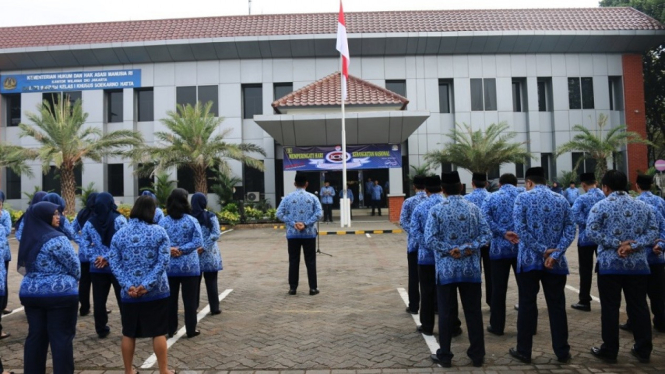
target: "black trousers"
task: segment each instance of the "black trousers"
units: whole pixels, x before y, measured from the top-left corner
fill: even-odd
[[[481,287],[480,283],[454,283],[445,285],[437,285],[437,294],[439,306],[439,340],[440,348],[437,352],[437,355],[440,360],[450,362],[454,355],[451,351],[451,346],[452,332],[455,330],[454,323],[455,318],[459,321],[453,313],[457,314],[457,290],[459,290],[460,297],[464,311],[470,344],[470,346],[467,351],[467,355],[475,362],[483,359],[485,355],[484,335],[481,306]],[[453,303],[455,307],[453,312]]]
[[[117,302],[118,307],[121,313],[121,298],[120,294],[121,288],[117,280],[112,273],[90,273],[93,295],[95,330],[99,334],[109,331],[109,327],[107,326],[108,320],[107,310],[106,306],[109,292],[111,287],[113,287]]]
[[[372,199],[371,201],[371,205],[372,209],[371,214],[372,216],[375,215],[375,209],[378,209],[378,215],[381,216],[381,200],[376,200]]]
[[[481,258],[482,270],[484,274],[485,286],[485,301],[488,306],[491,306],[492,288],[492,279],[491,275],[492,271],[491,268],[490,249],[490,245],[481,247]]]
[[[79,283],[79,292],[80,314],[86,314],[90,309],[90,295],[91,285],[90,266],[90,262],[83,262],[80,264],[81,268],[81,275]]]
[[[541,283],[543,288],[548,310],[552,340],[552,346],[557,358],[564,358],[569,355],[570,349],[568,342],[568,328],[565,301],[565,288],[567,277],[566,275],[548,273],[544,271],[535,270],[518,274],[519,300],[519,305],[517,325],[517,351],[527,357],[531,358],[533,340],[533,336],[536,330],[538,313],[537,308],[537,297]]]
[[[435,319],[435,312],[437,300],[436,273],[435,265],[418,265],[418,274],[420,286],[421,302],[420,312],[419,315],[423,331],[431,332],[433,331]]]
[[[603,343],[601,349],[605,353],[614,357],[619,353],[619,311],[621,303],[621,291],[623,291],[626,302],[627,315],[630,319],[635,343],[634,348],[641,357],[649,357],[652,350],[652,336],[651,323],[649,319],[649,312],[646,300],[647,287],[643,287],[647,281],[648,275],[632,275],[598,274],[598,285],[601,307],[601,323]]]
[[[420,304],[420,299],[418,265],[418,251],[413,251],[415,252],[407,253],[408,273],[408,285],[409,307],[410,310],[415,313],[418,313]]]
[[[503,333],[505,328],[506,314],[506,297],[511,267],[517,280],[516,267],[517,258],[512,258],[508,259],[490,260],[491,275],[492,279],[492,292],[490,310],[490,318],[489,323],[492,328],[499,333]]]
[[[590,304],[591,300],[590,292],[592,285],[594,262],[594,256],[597,252],[597,245],[593,245],[589,246],[578,246],[579,275],[580,281],[579,304]]]
[[[11,261],[5,261],[5,267],[7,276],[5,277],[4,288],[5,286],[6,296],[0,298],[0,312],[1,312],[7,308],[8,302],[8,297],[9,293],[8,286],[9,263]]]
[[[653,323],[654,327],[660,330],[665,329],[665,294],[664,296],[665,288],[665,264],[655,264],[650,266],[650,273],[647,278],[647,294],[651,311],[653,315]],[[632,326],[628,318],[627,324]]]
[[[219,295],[217,282],[218,278],[218,272],[217,271],[213,272],[203,272],[199,278],[199,289],[200,287],[201,278],[204,278],[206,290],[211,313],[220,311]],[[197,294],[200,299],[200,290]],[[197,300],[197,310],[199,304]]]
[[[323,212],[324,213],[323,218],[323,222],[332,222],[332,216],[333,204],[322,204]]]
[[[178,312],[180,287],[182,287],[182,297],[184,308],[186,334],[191,335],[196,331],[197,321],[197,303],[200,286],[200,277],[196,276],[168,276],[170,291],[168,317],[168,330],[169,334],[175,334],[178,329]]]
[[[74,372],[73,340],[76,332],[78,301],[78,296],[68,296],[51,298],[41,297],[22,298],[21,301],[24,306],[29,328],[24,348],[24,373],[45,373],[48,348],[50,344],[51,349],[54,374],[70,374]]]
[[[299,274],[301,247],[304,255],[304,259],[307,270],[309,289],[318,289],[316,267],[316,238],[306,238],[304,239],[287,239],[288,244],[289,262],[289,274],[288,278],[290,289],[295,290],[297,289],[299,281]]]

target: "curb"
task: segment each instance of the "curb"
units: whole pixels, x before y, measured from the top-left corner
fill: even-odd
[[[404,232],[400,229],[395,229],[393,230],[367,230],[345,231],[327,231],[319,232],[320,235],[354,235],[377,234],[399,234]]]

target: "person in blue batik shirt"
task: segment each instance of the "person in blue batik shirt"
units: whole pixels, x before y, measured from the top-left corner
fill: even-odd
[[[164,216],[163,210],[157,205],[155,212],[154,219],[154,223],[158,224]],[[147,196],[152,197],[156,204],[158,204],[159,203],[155,194],[149,191],[143,191],[140,196]]]
[[[93,297],[95,329],[100,339],[106,338],[110,333],[110,329],[107,325],[110,311],[106,309],[106,305],[110,288],[113,287],[119,309],[121,309],[120,285],[108,265],[108,255],[113,235],[123,226],[127,223],[126,219],[118,212],[112,195],[104,192],[98,195],[93,206],[93,213],[84,226],[82,232],[82,240],[88,249]]]
[[[665,219],[662,213],[665,207],[665,203],[663,199],[654,195],[650,192],[653,182],[653,176],[643,175],[638,175],[636,182],[636,189],[639,194],[636,199],[642,201],[653,208],[655,217],[658,223],[659,231],[659,237],[656,244],[648,246],[644,249],[647,253],[647,260],[649,264],[650,272],[647,281],[647,295],[650,301],[650,305],[653,316],[653,320],[654,328],[660,332],[665,332],[665,257],[663,256],[662,249],[665,245],[662,239],[665,239]],[[620,328],[627,331],[631,331],[632,327],[629,318],[625,324],[621,324]]]
[[[3,191],[0,191],[0,258],[4,260],[5,274],[3,285],[5,293],[8,289],[7,274],[9,267],[9,263],[11,260],[11,251],[9,245],[8,238],[11,233],[12,226],[11,219],[9,212],[3,208],[5,199],[5,195]],[[3,296],[0,296],[0,314],[8,314],[12,311],[7,310],[8,298],[8,293]],[[1,340],[4,335],[0,335]],[[0,331],[2,331],[1,326]]]
[[[328,222],[333,223],[332,214],[332,210],[334,197],[336,193],[334,188],[330,186],[330,182],[326,179],[324,186],[320,191],[320,197],[324,215],[323,220],[324,223]]]
[[[347,181],[347,185],[346,189],[342,189],[339,193],[339,198],[341,199],[345,198],[344,197],[345,192],[349,201],[349,218],[353,220],[352,212],[352,208],[354,201],[354,194],[351,188],[351,183]],[[341,205],[341,201],[340,199],[340,203]]]
[[[69,240],[76,241],[80,239],[74,230],[71,224],[64,214],[66,207],[66,202],[59,194],[55,193],[48,193],[43,199],[42,201],[50,202],[58,205],[58,209],[61,215],[60,221],[60,225],[59,229],[66,235]]]
[[[485,353],[484,337],[481,304],[482,293],[481,288],[480,249],[491,241],[491,232],[479,208],[465,200],[460,194],[462,186],[457,171],[442,174],[442,187],[447,200],[431,208],[426,224],[425,235],[425,245],[435,253],[437,292],[439,311],[439,338],[440,348],[436,354],[431,355],[432,360],[444,367],[450,367],[453,356],[450,348],[453,333],[452,322],[453,318],[451,306],[459,291],[467,325],[470,344],[467,354],[471,359],[474,366],[479,367],[483,365]]]
[[[658,237],[657,221],[652,208],[643,202],[632,198],[625,190],[628,184],[626,174],[616,170],[610,170],[602,178],[602,189],[607,198],[593,206],[587,220],[586,231],[588,239],[598,244],[597,268],[598,276],[598,285],[601,307],[601,323],[603,344],[599,347],[591,347],[591,354],[609,363],[615,363],[619,348],[619,313],[622,289],[626,302],[626,309],[630,317],[635,344],[630,352],[641,362],[648,362],[652,349],[652,334],[646,297],[649,268],[646,248],[652,245]]]
[[[517,328],[517,348],[509,348],[510,355],[524,363],[531,363],[533,336],[537,327],[537,297],[541,283],[547,304],[552,337],[552,346],[559,362],[565,363],[570,360],[570,347],[568,343],[568,328],[565,301],[565,290],[568,268],[565,252],[574,239],[576,232],[569,204],[562,195],[547,189],[544,171],[542,167],[529,168],[525,174],[525,181],[527,192],[519,194],[515,200],[513,215],[515,232],[519,238],[517,266],[518,275],[519,301]]]
[[[79,298],[80,308],[79,310],[80,316],[87,316],[90,312],[90,291],[91,287],[90,266],[90,258],[88,246],[80,233],[93,212],[94,204],[98,193],[91,193],[87,198],[85,207],[79,211],[76,218],[72,224],[72,229],[77,237],[76,241],[78,245],[78,255],[81,266],[81,278],[79,284]]]
[[[586,233],[586,224],[591,208],[598,202],[605,198],[604,194],[596,185],[595,173],[584,173],[580,175],[582,187],[585,193],[576,199],[572,207],[573,218],[578,227],[579,234],[577,243],[578,247],[578,263],[580,283],[579,288],[579,302],[570,306],[574,309],[584,311],[591,311],[591,297],[590,293],[592,284],[594,261],[594,255],[597,251],[597,244],[588,239]]]
[[[490,322],[486,331],[496,335],[504,335],[506,315],[506,298],[511,266],[516,276],[517,258],[519,238],[515,232],[512,213],[515,199],[519,193],[516,187],[517,179],[514,174],[502,174],[499,179],[499,190],[487,197],[482,206],[482,211],[492,232],[492,239],[489,251],[492,282],[492,289],[490,315]]]
[[[436,272],[434,251],[428,247],[425,241],[425,232],[427,220],[430,212],[432,208],[440,204],[445,200],[442,193],[441,180],[439,176],[425,177],[425,184],[427,195],[427,199],[415,207],[409,226],[413,237],[416,242],[417,250],[418,277],[419,281],[421,298],[420,317],[421,326],[418,327],[417,331],[429,336],[433,335],[433,331],[435,319],[435,310],[437,310],[436,283]],[[451,323],[452,336],[459,336],[462,332],[458,315],[458,307],[456,297],[448,306],[451,311],[450,321],[455,321]]]
[[[472,180],[473,191],[469,194],[464,196],[464,199],[472,203],[477,207],[481,209],[484,202],[490,194],[486,189],[487,183],[487,177],[486,173],[473,173]],[[491,306],[492,286],[491,266],[489,253],[490,247],[489,243],[488,245],[481,248],[482,271],[484,272],[485,288],[485,301],[488,306]]]
[[[48,348],[49,344],[51,349],[54,373],[74,373],[73,341],[76,331],[78,300],[78,291],[77,284],[80,277],[80,267],[76,252],[67,237],[59,230],[61,217],[57,205],[49,202],[40,202],[31,205],[24,215],[24,229],[28,233],[20,243],[17,264],[19,273],[24,275],[20,288],[19,297],[24,308],[28,323],[28,334],[24,347],[24,372],[29,373],[45,373]]]
[[[206,210],[207,206],[207,197],[203,194],[198,192],[193,195],[191,200],[192,210],[192,216],[197,219],[201,228],[203,242],[203,246],[197,250],[201,269],[201,275],[199,278],[199,285],[202,277],[204,278],[211,315],[217,315],[221,313],[219,302],[218,283],[218,272],[223,269],[222,264],[222,260],[217,242],[221,235],[219,222],[215,214]]]
[[[296,191],[290,193],[282,200],[277,210],[276,217],[286,224],[286,236],[288,244],[289,262],[289,295],[295,295],[299,281],[300,252],[302,247],[307,270],[310,295],[315,295],[319,293],[317,281],[316,266],[316,238],[317,234],[316,223],[323,215],[321,205],[318,198],[305,190],[308,184],[305,174],[298,173],[295,178]]]
[[[23,221],[24,216],[25,218],[25,214],[18,219],[14,225],[15,231],[15,237],[19,243],[21,241],[24,222]],[[32,199],[29,205],[30,206],[42,201],[43,199],[47,194],[47,193],[43,191],[39,191],[34,194]]]
[[[572,207],[576,200],[580,195],[579,190],[576,186],[575,182],[571,181],[568,188],[567,189],[563,191],[563,195]]]
[[[188,192],[181,188],[176,188],[168,198],[166,207],[168,215],[161,220],[159,225],[165,229],[170,239],[170,250],[171,258],[167,273],[170,288],[169,309],[169,338],[176,333],[178,326],[178,302],[179,292],[182,285],[182,297],[185,315],[185,324],[187,337],[192,338],[201,334],[197,328],[197,303],[200,286],[200,277],[201,271],[198,250],[203,247],[204,243],[199,223],[197,219],[191,216],[192,208],[188,201]]]
[[[418,242],[411,232],[410,224],[412,215],[416,207],[427,199],[427,195],[425,191],[425,176],[417,175],[413,179],[413,187],[415,195],[406,199],[403,203],[400,215],[400,224],[407,235],[407,253],[408,275],[408,285],[409,305],[406,309],[406,312],[412,314],[418,314],[419,311],[420,299],[418,269]]]
[[[372,207],[371,216],[375,216],[375,207],[378,211],[378,216],[381,216],[381,200],[384,194],[383,189],[380,185],[378,180],[375,180],[371,190],[371,201]]]
[[[372,195],[371,194],[374,184],[374,183],[371,178],[367,178],[367,180],[364,185],[365,202],[368,204],[367,207],[371,206]]]
[[[169,373],[167,362],[167,342],[165,336],[168,332],[168,307],[170,291],[166,272],[170,259],[170,240],[165,230],[154,223],[156,203],[150,196],[140,196],[136,201],[131,211],[128,224],[119,229],[113,237],[108,256],[109,265],[121,287],[122,313],[121,317],[123,338],[121,348],[125,372],[133,373],[133,362],[136,338],[152,338],[155,355],[161,373]]]

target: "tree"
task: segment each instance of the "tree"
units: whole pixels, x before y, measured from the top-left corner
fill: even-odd
[[[226,172],[215,169],[214,171],[215,177],[214,175],[213,179],[216,183],[211,187],[212,192],[218,195],[219,201],[219,205],[223,208],[227,204],[233,201],[234,187],[243,181],[241,179],[234,176],[229,172]]]
[[[649,145],[653,144],[642,138],[639,133],[626,131],[626,125],[620,125],[608,130],[604,130],[608,119],[606,115],[600,114],[598,120],[598,129],[593,131],[581,125],[574,125],[573,130],[577,133],[572,140],[560,146],[557,150],[556,157],[560,157],[563,153],[574,152],[583,152],[584,154],[573,167],[577,169],[584,159],[592,159],[596,161],[596,168],[595,173],[598,181],[606,173],[608,162],[613,159],[616,153],[624,146],[628,144],[645,144]]]
[[[236,160],[256,169],[265,170],[262,161],[248,155],[252,153],[266,155],[262,147],[249,143],[231,143],[224,140],[232,130],[227,129],[217,134],[220,126],[224,119],[216,117],[210,112],[212,101],[203,106],[199,101],[195,106],[189,105],[179,105],[176,112],[171,111],[167,112],[167,118],[160,120],[168,128],[169,132],[157,132],[153,134],[159,143],[153,146],[146,146],[133,152],[133,157],[137,162],[148,166],[154,160],[150,170],[139,170],[140,174],[159,173],[173,167],[178,169],[187,167],[193,170],[195,190],[207,194],[208,190],[206,170],[210,168],[216,168],[223,171],[231,170],[228,166],[228,159]]]
[[[143,141],[142,136],[138,132],[123,130],[104,133],[101,129],[94,127],[84,127],[88,114],[83,112],[81,100],[77,100],[73,105],[67,98],[58,100],[51,104],[46,100],[37,106],[38,113],[27,112],[26,114],[32,125],[20,123],[20,137],[32,137],[40,145],[36,148],[14,147],[8,156],[10,160],[15,161],[13,166],[20,165],[20,160],[37,159],[41,161],[43,172],[47,174],[52,164],[59,171],[62,195],[67,205],[66,214],[73,214],[75,210],[75,197],[76,184],[74,170],[77,166],[81,165],[84,157],[100,163],[105,156],[122,156],[131,148],[141,145]]]
[[[516,136],[516,132],[506,131],[509,127],[507,123],[490,124],[486,131],[478,130],[474,131],[471,126],[464,123],[463,127],[458,124],[447,136],[453,141],[440,150],[428,152],[425,156],[425,160],[431,165],[439,165],[443,163],[450,163],[475,173],[487,173],[498,168],[502,165],[508,163],[525,163],[533,155],[524,147],[526,142],[517,143],[512,141]]]
[[[144,188],[139,192],[145,191],[149,191],[154,194],[158,201],[158,206],[162,208],[166,207],[166,202],[172,191],[176,188],[177,182],[176,180],[171,180],[169,174],[164,172],[156,174],[156,181],[152,182],[152,187]]]

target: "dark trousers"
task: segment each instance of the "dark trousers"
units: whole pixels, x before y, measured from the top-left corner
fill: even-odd
[[[76,331],[78,296],[68,296],[51,298],[43,297],[20,298],[24,306],[29,328],[24,348],[24,373],[45,373],[48,348],[50,344],[51,349],[54,374],[70,374],[74,372],[73,341]]]
[[[505,328],[506,314],[506,298],[511,266],[517,279],[516,268],[516,258],[512,258],[510,259],[504,259],[492,260],[490,264],[492,280],[492,292],[490,310],[490,325],[497,333],[503,333]]]
[[[121,303],[120,294],[121,288],[117,280],[112,274],[106,273],[90,273],[93,295],[95,330],[99,334],[109,331],[108,322],[107,308],[106,307],[108,296],[111,286],[113,287],[118,307],[121,313]]]
[[[604,275],[598,274],[598,285],[601,307],[601,323],[603,344],[601,350],[608,355],[616,357],[619,349],[619,311],[621,303],[621,291],[623,291],[626,302],[627,315],[630,319],[635,343],[634,348],[641,357],[649,357],[652,350],[652,338],[651,323],[649,319],[649,312],[646,300],[646,289],[647,275],[620,275],[608,274]]]
[[[371,201],[371,205],[372,209],[371,214],[373,217],[375,214],[375,209],[378,209],[378,215],[381,216],[381,200],[376,200],[372,199]]]
[[[491,306],[492,288],[491,266],[490,251],[490,245],[481,248],[481,258],[482,270],[484,274],[485,286],[485,301],[488,306]]]
[[[186,333],[190,335],[195,333],[197,324],[197,303],[200,286],[200,278],[197,276],[168,276],[170,291],[168,317],[168,330],[169,334],[176,334],[178,327],[178,309],[179,301],[178,301],[181,285],[182,287],[182,297],[184,310]]]
[[[418,269],[418,251],[413,251],[415,252],[407,253],[408,271],[408,286],[409,306],[409,310],[415,313],[418,313],[420,304],[419,278]]]
[[[454,324],[456,317],[453,313],[453,303],[455,306],[455,313],[457,313],[457,289],[459,291],[466,321],[470,345],[467,351],[467,355],[475,362],[483,359],[485,355],[484,335],[481,306],[481,287],[480,283],[454,283],[445,285],[437,285],[437,294],[439,306],[439,338],[440,348],[437,352],[437,355],[440,360],[450,362],[454,355],[451,351],[451,345],[452,333],[455,329]]]
[[[0,312],[1,312],[7,308],[8,302],[8,297],[9,293],[8,286],[9,263],[11,261],[5,261],[5,267],[7,276],[5,278],[4,285],[6,293],[6,296],[2,297],[0,300]]]
[[[323,212],[323,222],[332,222],[332,215],[333,205],[331,204],[322,204]]]
[[[580,281],[579,303],[589,305],[591,301],[590,291],[592,286],[594,260],[594,256],[597,252],[597,245],[592,245],[590,246],[578,246],[579,273]]]
[[[301,247],[304,255],[304,259],[307,270],[309,289],[318,289],[317,281],[316,264],[316,238],[307,238],[305,239],[288,239],[289,267],[289,274],[288,278],[290,289],[295,290],[297,289],[299,281],[299,272]]]
[[[517,351],[527,357],[531,358],[533,340],[533,336],[536,330],[538,313],[537,306],[537,298],[541,282],[543,288],[549,316],[553,350],[558,358],[564,358],[568,357],[570,349],[568,342],[568,328],[565,301],[565,288],[567,277],[566,275],[548,273],[544,271],[536,270],[518,274],[519,304],[517,327]],[[618,329],[618,321],[616,323]]]
[[[218,272],[217,271],[213,272],[203,272],[199,278],[199,289],[200,287],[201,278],[204,278],[207,295],[211,313],[212,312],[218,312],[220,309],[219,297],[217,281],[218,279]],[[200,299],[200,290],[197,294]],[[197,300],[197,310],[199,304]]]
[[[653,326],[659,330],[665,330],[665,301],[664,297],[665,287],[665,264],[655,264],[650,266],[650,273],[647,278],[647,295],[649,299],[650,308],[653,315]],[[628,318],[627,324],[632,326]]]
[[[79,292],[80,314],[86,314],[90,309],[90,295],[91,285],[90,266],[90,262],[83,262],[80,264],[81,268],[81,275],[79,283]]]
[[[435,319],[435,312],[437,299],[436,276],[436,272],[435,265],[418,265],[418,274],[420,286],[421,302],[420,312],[419,315],[423,331],[431,332],[433,331]]]

